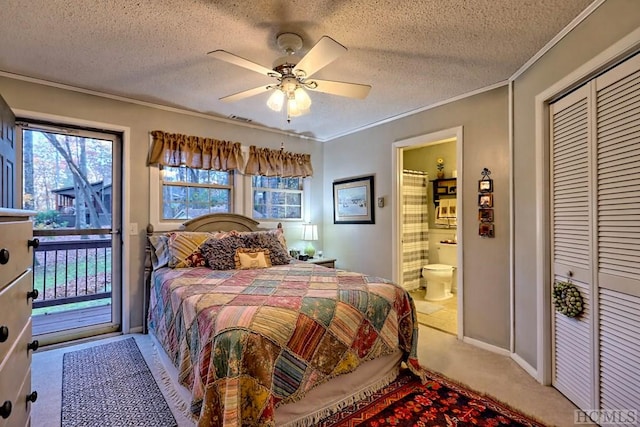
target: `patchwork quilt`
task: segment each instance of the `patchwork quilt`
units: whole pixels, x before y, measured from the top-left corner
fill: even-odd
[[[192,392],[191,409],[200,426],[273,426],[275,407],[302,399],[308,390],[337,376],[353,371],[366,361],[401,350],[407,365],[416,375],[423,376],[417,357],[418,329],[413,301],[404,289],[388,280],[306,263],[293,263],[261,269],[235,270],[213,270],[203,267],[175,269],[161,268],[153,272],[150,296],[149,325],[178,370],[180,382]]]

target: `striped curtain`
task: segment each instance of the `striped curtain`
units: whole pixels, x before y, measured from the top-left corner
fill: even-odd
[[[414,290],[420,287],[421,270],[424,265],[428,264],[428,198],[427,194],[428,177],[425,172],[403,170],[403,242],[402,246],[403,254],[403,287],[408,290]]]

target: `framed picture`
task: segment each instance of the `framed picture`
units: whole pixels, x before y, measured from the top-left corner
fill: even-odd
[[[494,213],[493,209],[479,209],[478,217],[479,221],[484,222],[493,222],[494,220]]]
[[[494,234],[494,225],[491,223],[480,223],[479,226],[479,235],[482,237],[489,237],[491,238],[495,237]]]
[[[481,193],[493,192],[493,180],[491,179],[484,179],[478,181],[478,191]]]
[[[364,176],[366,177],[352,178],[335,181],[333,182],[334,224],[375,224],[375,211],[373,206],[374,194],[374,176]]]
[[[483,208],[488,208],[493,207],[493,198],[492,194],[488,193],[490,194],[480,194],[478,197],[478,205]]]

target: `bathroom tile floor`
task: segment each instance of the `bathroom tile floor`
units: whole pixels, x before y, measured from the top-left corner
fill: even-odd
[[[431,327],[450,334],[457,335],[457,296],[455,293],[454,296],[444,301],[430,302],[433,304],[442,306],[442,309],[430,314],[418,313],[418,323]],[[410,293],[414,301],[419,301],[424,300],[425,289],[423,289],[410,292]]]

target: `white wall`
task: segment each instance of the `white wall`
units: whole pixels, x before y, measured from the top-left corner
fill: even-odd
[[[130,128],[129,157],[124,159],[125,166],[130,172],[130,185],[123,190],[131,202],[123,220],[139,224],[140,235],[131,237],[130,253],[126,255],[125,261],[129,268],[129,276],[124,278],[129,288],[130,310],[130,326],[134,328],[142,326],[143,270],[145,236],[144,231],[149,221],[149,170],[146,165],[150,131],[159,130],[240,142],[244,145],[253,145],[278,149],[283,141],[287,151],[311,154],[314,171],[311,200],[318,200],[323,193],[323,156],[321,144],[316,142],[240,126],[182,113],[149,107],[137,104],[0,76],[0,92],[11,108],[41,114],[67,117],[71,123],[78,120],[99,122]],[[285,221],[285,234],[289,242],[297,242],[300,237],[300,223],[290,224],[289,232]],[[321,223],[322,210],[319,203],[313,203],[309,217],[311,221]]]
[[[391,190],[397,177],[392,177],[392,145],[396,141],[463,125],[464,142],[463,153],[464,182],[457,185],[463,185],[464,256],[464,271],[474,272],[465,277],[464,294],[465,335],[501,348],[509,348],[510,338],[509,259],[509,190],[508,127],[508,89],[504,86],[498,88],[326,143],[324,170],[324,208],[325,254],[337,258],[338,267],[392,279],[392,209]],[[375,173],[375,197],[384,196],[387,201],[385,208],[376,208],[376,223],[372,225],[333,224],[332,201],[332,181],[348,177]],[[494,186],[496,239],[485,239],[478,237],[477,203],[477,182],[484,167],[491,169]]]
[[[537,338],[539,321],[536,310],[536,280],[538,260],[536,252],[536,243],[539,237],[536,233],[536,192],[537,166],[535,160],[535,150],[534,101],[535,97],[630,32],[640,27],[640,0],[607,0],[584,21],[524,73],[514,80],[514,184],[516,189],[514,198],[515,218],[515,308],[515,325],[514,329],[515,353],[535,369],[539,366]]]

